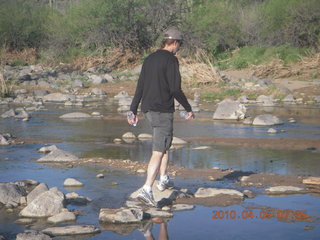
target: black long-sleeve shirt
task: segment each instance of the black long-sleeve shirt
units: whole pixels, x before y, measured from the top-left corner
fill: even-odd
[[[152,111],[163,112],[174,112],[174,99],[176,99],[185,109],[188,112],[192,111],[190,104],[188,102],[186,97],[181,88],[181,79],[178,60],[172,53],[166,50],[160,49],[148,56],[144,61],[133,100],[129,109],[135,114],[137,114],[137,109],[141,100],[141,108],[142,112]]]

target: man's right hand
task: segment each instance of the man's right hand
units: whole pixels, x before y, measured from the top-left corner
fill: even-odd
[[[193,112],[191,111],[192,112],[188,112],[188,114],[186,118],[186,120],[191,120],[195,119],[195,116]]]

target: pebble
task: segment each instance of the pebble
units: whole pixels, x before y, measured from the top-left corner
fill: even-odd
[[[99,178],[104,178],[104,176],[101,172],[100,174],[97,174],[96,177]]]
[[[142,174],[146,173],[146,170],[142,169],[138,169],[136,172],[140,174]]]

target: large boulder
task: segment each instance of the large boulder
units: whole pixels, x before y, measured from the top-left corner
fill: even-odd
[[[78,160],[79,158],[72,154],[68,152],[58,149],[51,151],[50,153],[37,160],[37,162],[73,162]]]
[[[33,189],[27,196],[27,203],[31,203],[36,197],[45,192],[49,190],[48,186],[46,185],[47,184],[41,183]]]
[[[1,115],[2,118],[6,118],[15,117],[16,113],[15,113],[14,109],[11,109],[5,112]]]
[[[235,101],[225,100],[219,103],[217,108],[213,115],[213,119],[220,120],[235,120],[244,119],[245,117],[246,112],[246,108],[244,105],[237,101]]]
[[[141,209],[135,208],[124,208],[116,209],[102,208],[99,215],[99,219],[101,222],[116,223],[133,223],[140,222],[145,219],[145,214]]]
[[[274,106],[274,101],[272,97],[270,96],[260,95],[256,100],[257,102],[262,104],[262,105],[267,107],[268,106]]]
[[[10,183],[0,183],[0,204],[2,204],[6,206],[11,207],[11,206],[16,207],[20,204],[21,198],[22,197],[27,195],[27,194],[24,188],[16,184]]]
[[[25,217],[36,217],[34,218],[48,217],[52,216],[61,212],[64,207],[65,203],[65,197],[63,193],[57,188],[52,188],[48,191],[44,192],[43,193],[39,195],[20,212],[20,216]]]
[[[283,121],[277,117],[270,114],[265,114],[261,115],[258,115],[253,121],[252,125],[263,126],[269,126],[283,124]]]

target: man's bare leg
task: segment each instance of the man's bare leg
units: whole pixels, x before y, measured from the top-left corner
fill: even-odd
[[[162,168],[160,169],[164,168],[162,161],[165,160],[165,161],[167,165],[168,160],[167,156],[166,159],[167,160],[163,159],[166,154],[157,151],[153,151],[148,166],[147,174],[147,178],[145,184],[145,186],[150,186],[151,189],[159,171],[160,167]]]
[[[161,178],[162,175],[162,177],[167,175],[167,170],[169,158],[169,154],[168,151],[166,151],[162,158],[160,167],[160,171],[159,173]]]

